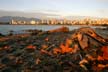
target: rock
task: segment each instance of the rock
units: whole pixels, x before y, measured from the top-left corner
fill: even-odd
[[[4,68],[5,67],[7,66],[4,64],[0,64],[0,69]]]
[[[4,36],[1,32],[0,35],[0,37],[6,36],[5,35]]]

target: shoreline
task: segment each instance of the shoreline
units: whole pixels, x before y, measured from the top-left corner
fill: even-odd
[[[0,33],[1,38],[2,36],[8,36],[11,35],[12,36],[12,35],[23,35],[23,34],[28,34],[28,35],[33,33],[38,33],[38,32],[46,32],[43,30],[40,29],[40,30],[39,29],[26,29],[26,30],[21,30],[21,31],[13,31],[12,29],[11,31],[8,31],[9,33],[8,33],[4,35],[4,34]],[[102,30],[104,32],[105,31],[107,33],[108,27],[105,26],[95,27],[95,28],[92,28],[97,31],[97,33],[100,33],[99,31],[101,31],[102,34]],[[91,25],[82,25],[83,27],[90,27]],[[61,27],[65,27],[70,25],[63,25]],[[75,29],[69,31],[74,31]],[[19,33],[14,33],[14,32],[19,32]],[[73,26],[77,26],[77,25],[73,25]],[[81,28],[80,26],[79,28]],[[52,26],[52,25],[51,25]],[[56,26],[56,25],[55,26]],[[49,31],[49,30],[48,30]],[[46,31],[47,32],[47,31]]]
[[[4,29],[7,28],[6,31],[4,30],[4,31],[2,31],[3,29],[1,28],[1,32],[0,32],[0,35],[8,35],[9,33],[13,33],[13,34],[23,34],[23,33],[26,33],[27,30],[43,30],[44,31],[50,30],[52,28],[52,29],[55,29],[64,26],[65,27],[66,26],[66,27],[69,27],[70,30],[73,30],[77,28],[80,28],[80,27],[92,27],[93,28],[107,29],[108,28],[108,26],[92,26],[92,25],[0,25],[3,26]],[[48,29],[48,27],[45,26],[50,26],[51,28]],[[27,29],[25,26],[27,26],[29,28]],[[11,27],[8,29],[7,26]],[[36,26],[36,28],[32,26]],[[15,28],[13,28],[15,26]],[[24,26],[24,28],[22,28]],[[20,28],[22,29],[20,30]],[[39,26],[39,28],[38,27]],[[43,26],[41,27],[41,26]],[[55,26],[53,27],[53,26]],[[17,28],[15,29],[15,28]],[[18,27],[17,27],[18,26]],[[22,26],[22,27],[21,26]],[[19,29],[18,29],[19,28]],[[46,29],[45,29],[46,28]]]
[[[75,26],[75,25],[82,26],[108,26],[107,24],[95,24],[97,25],[93,24],[86,25],[82,24],[72,24],[74,25],[68,24],[54,24],[57,25],[64,25]],[[0,24],[1,25],[55,25],[53,24]]]
[[[14,37],[23,37],[21,38],[25,37],[28,37],[32,35],[38,34],[41,33],[39,34],[44,33],[48,32],[49,31],[45,31],[34,29],[27,29],[29,30],[24,30],[24,33],[12,34],[14,33],[7,34],[5,35],[1,33],[0,36],[0,41],[4,41]],[[97,33],[101,36],[107,39],[108,39],[108,33],[107,35],[108,31],[108,28],[94,28],[94,29],[96,32]],[[77,30],[75,29],[73,30],[72,31]],[[71,32],[71,31],[70,31],[70,32]]]

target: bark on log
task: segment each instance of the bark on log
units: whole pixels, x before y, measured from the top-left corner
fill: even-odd
[[[55,30],[51,30],[47,31],[50,33],[59,32],[69,32],[69,28],[67,27],[60,27],[62,28],[54,29]]]

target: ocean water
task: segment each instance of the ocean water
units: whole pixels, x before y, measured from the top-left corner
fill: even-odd
[[[8,34],[10,31],[14,31],[15,32],[12,32],[16,34],[23,33],[23,30],[33,29],[31,30],[36,29],[45,31],[49,30],[59,28],[63,26],[69,27],[69,30],[72,30],[77,29],[83,27],[93,27],[91,28],[102,27],[100,26],[94,26],[80,25],[0,25],[0,33],[4,34]]]

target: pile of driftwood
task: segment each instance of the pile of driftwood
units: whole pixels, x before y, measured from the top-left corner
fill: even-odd
[[[67,53],[74,54],[73,59],[76,59],[79,55],[79,63],[80,67],[81,67],[86,71],[93,71],[98,72],[103,70],[104,71],[108,71],[108,44],[107,40],[97,34],[93,29],[88,27],[83,27],[85,28],[81,28],[75,31],[74,35],[73,33],[69,38],[67,38],[65,43],[63,44],[61,44],[59,48],[55,48],[54,51],[55,54],[59,54],[60,53],[64,54]],[[67,31],[68,30],[66,28],[60,28],[60,30],[58,29],[57,28],[57,32],[62,30],[64,30],[63,31]],[[65,30],[62,29],[66,29],[67,30]],[[56,30],[52,30],[55,31],[56,31]]]
[[[78,47],[80,50],[81,61],[79,62],[80,66],[84,68],[86,70],[92,70],[97,72],[102,70],[107,69],[108,72],[108,44],[107,40],[100,36],[91,28],[85,27],[87,28],[81,28],[79,29],[71,36],[72,42],[77,42]],[[91,66],[89,67],[85,66],[87,65]]]

